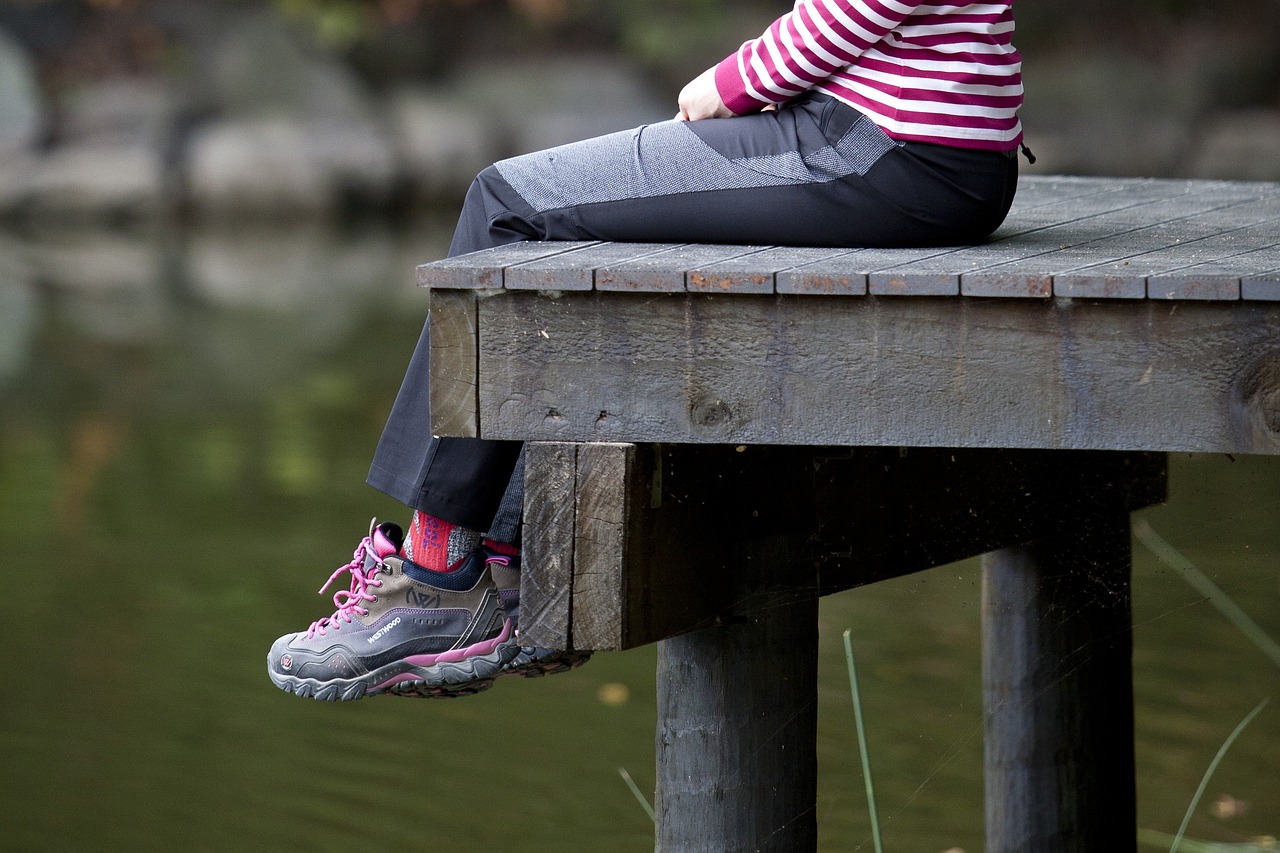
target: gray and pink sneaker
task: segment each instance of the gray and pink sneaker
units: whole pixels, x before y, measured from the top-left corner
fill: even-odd
[[[528,678],[565,672],[585,664],[592,655],[591,651],[556,649],[521,644],[517,655],[502,667],[501,675],[516,675]],[[479,550],[483,555],[500,593],[502,604],[516,630],[517,641],[519,642],[520,578],[520,557],[501,554],[483,546]]]
[[[321,592],[343,573],[350,573],[351,587],[334,594],[335,612],[312,623],[307,630],[278,638],[267,655],[268,671],[273,683],[287,692],[326,701],[351,700],[385,693],[421,697],[463,696],[486,690],[521,649],[514,636],[514,624],[502,607],[500,594],[483,553],[476,552],[455,570],[445,574],[428,570],[402,557],[403,533],[398,524],[375,521],[348,564],[335,571]]]

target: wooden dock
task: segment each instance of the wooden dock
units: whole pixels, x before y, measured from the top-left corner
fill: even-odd
[[[814,850],[817,596],[982,553],[988,851],[1134,850],[1129,512],[1164,499],[1164,452],[1280,453],[1280,184],[1136,179],[1024,178],[1010,218],[990,242],[974,247],[900,250],[600,243],[522,243],[423,265],[417,277],[431,292],[433,433],[528,441],[521,630],[538,644],[608,650],[659,642],[658,850]]]

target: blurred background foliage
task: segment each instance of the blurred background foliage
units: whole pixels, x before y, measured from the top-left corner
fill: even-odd
[[[36,50],[50,86],[88,74],[178,70],[212,11],[228,17],[269,6],[307,35],[316,48],[344,55],[374,84],[397,78],[439,76],[461,59],[479,52],[496,57],[552,51],[590,51],[619,53],[659,75],[682,80],[760,29],[787,7],[778,0],[371,0],[211,0],[207,2],[148,0],[8,0],[0,4],[0,25],[8,25]],[[1122,49],[1136,53],[1175,52],[1188,46],[1179,35],[1187,30],[1233,32],[1243,37],[1280,33],[1280,3],[1270,0],[1238,0],[1228,4],[1197,0],[1040,0],[1018,4],[1019,40],[1025,51]],[[1280,51],[1272,51],[1272,62],[1260,64],[1244,95],[1280,104]]]

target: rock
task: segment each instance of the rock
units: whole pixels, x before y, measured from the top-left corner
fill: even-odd
[[[185,174],[186,202],[199,218],[332,216],[346,203],[381,204],[390,196],[396,168],[389,141],[369,126],[305,124],[285,117],[216,121],[193,134],[186,153]]]
[[[159,217],[166,209],[165,178],[159,153],[135,145],[105,144],[81,145],[55,149],[46,156],[28,159],[20,184],[8,197],[7,207],[11,215],[15,210],[25,218],[68,220],[150,220]]]
[[[116,78],[104,80],[87,80],[72,90],[59,102],[58,139],[62,145],[136,145],[158,153],[168,149],[179,107],[178,100],[169,85],[159,78]]]
[[[475,107],[462,104],[447,93],[422,90],[406,90],[394,94],[389,101],[388,114],[393,136],[395,152],[414,200],[421,202],[441,200],[460,201],[476,174],[501,155],[494,124]]]
[[[207,105],[219,116],[196,131],[189,140],[182,169],[185,178],[186,202],[198,217],[228,218],[242,215],[304,217],[329,216],[345,208],[385,207],[394,194],[398,169],[390,135],[381,128],[371,97],[352,72],[333,57],[308,52],[275,15],[264,13],[250,16],[225,31],[211,58]]]
[[[30,150],[42,133],[44,124],[44,112],[32,62],[25,50],[4,32],[0,30],[0,160],[8,159],[21,152]]]
[[[225,30],[219,43],[213,48],[209,78],[205,82],[216,109],[225,116],[236,118],[285,116],[296,120],[315,121],[336,125],[369,123],[372,119],[369,96],[354,74],[333,57],[307,51],[276,14],[265,12],[254,14],[245,12],[234,25]]]
[[[186,198],[197,215],[219,217],[266,215],[294,212],[318,213],[331,210],[336,201],[329,194],[324,175],[318,163],[302,155],[306,145],[305,130],[297,123],[282,118],[219,122],[204,127],[190,138],[186,158]]]
[[[1191,158],[1189,168],[1189,177],[1268,181],[1280,181],[1280,110],[1257,110],[1236,111],[1219,114],[1210,121]]]

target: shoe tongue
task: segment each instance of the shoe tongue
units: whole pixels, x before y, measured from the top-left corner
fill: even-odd
[[[376,526],[371,535],[371,540],[374,552],[381,558],[398,554],[402,548],[404,538],[402,528],[393,522],[383,522]]]

